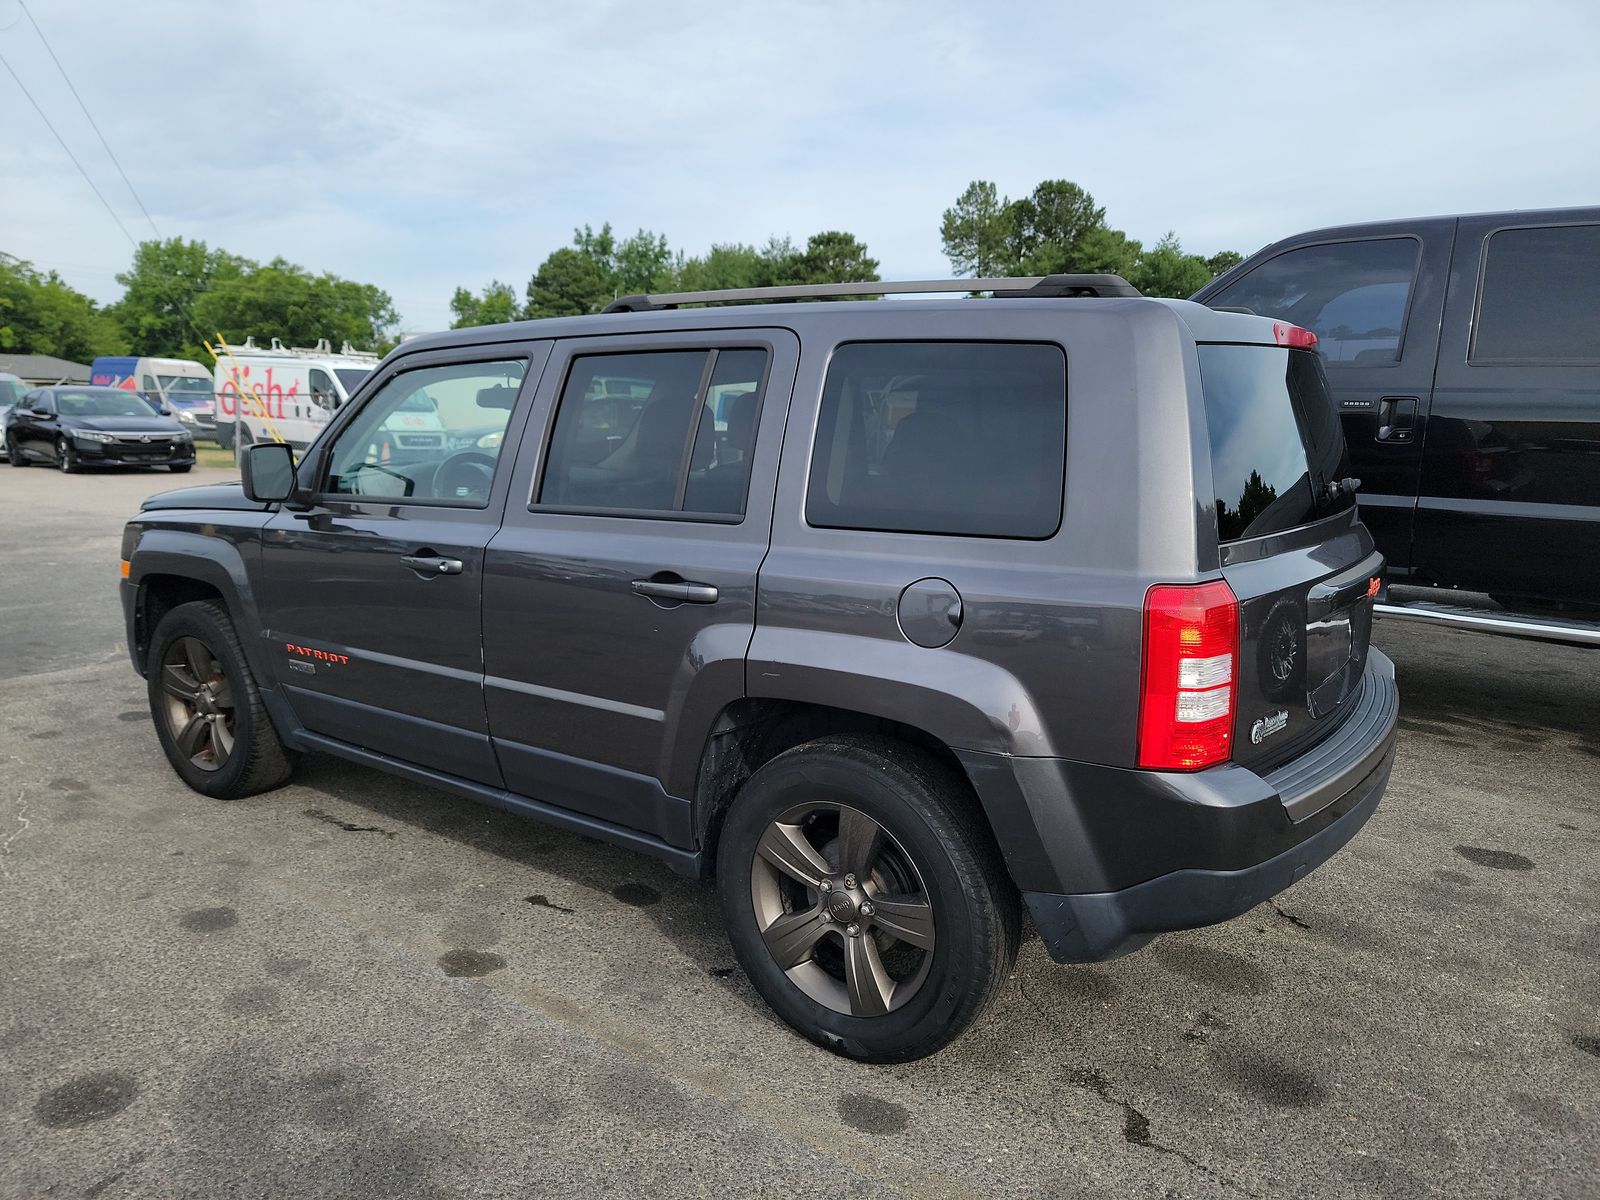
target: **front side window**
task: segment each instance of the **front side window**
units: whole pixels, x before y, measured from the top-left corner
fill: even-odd
[[[308,372],[310,395],[313,403],[324,410],[331,411],[337,407],[337,395],[331,378],[325,371],[312,367]]]
[[[1470,361],[1569,361],[1592,362],[1600,359],[1600,224],[1501,230],[1488,238]]]
[[[1063,351],[1052,345],[1013,343],[860,343],[841,346],[833,356],[824,390],[806,504],[807,523],[818,527],[1035,539],[1051,537],[1060,524],[1064,476],[1066,416],[1066,369]]]
[[[1318,336],[1318,348],[1330,365],[1391,363],[1399,357],[1410,292],[1416,269],[1420,243],[1407,237],[1305,246],[1277,255],[1205,302],[1212,307],[1239,307],[1313,330]]]
[[[574,358],[563,388],[537,504],[547,507],[646,513],[681,512],[723,516],[742,516],[748,487],[748,470],[768,354],[765,349],[736,348],[590,355]]]
[[[417,368],[400,372],[386,381],[335,439],[330,449],[325,494],[480,508],[486,506],[505,430],[526,370],[520,359]]]

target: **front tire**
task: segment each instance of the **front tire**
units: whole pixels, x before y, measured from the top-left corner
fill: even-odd
[[[187,473],[192,469],[193,463],[187,463],[185,464],[177,464],[169,466],[170,473],[179,474]]]
[[[292,773],[294,758],[277,736],[227,610],[214,601],[197,601],[175,607],[162,618],[151,637],[146,670],[149,703],[162,747],[177,774],[193,790],[218,799],[238,799],[283,785]]]
[[[7,435],[6,446],[8,461],[11,466],[18,468],[26,467],[28,463],[12,436]]]
[[[80,472],[80,465],[76,451],[67,438],[59,436],[56,447],[58,468],[64,473],[71,474]]]
[[[780,1017],[807,1038],[835,1052],[865,1061],[900,1063],[934,1054],[975,1022],[1003,987],[1017,950],[1020,926],[1019,899],[963,776],[918,748],[881,737],[830,737],[793,748],[762,766],[742,788],[724,824],[717,858],[719,899],[735,953],[757,990]]]

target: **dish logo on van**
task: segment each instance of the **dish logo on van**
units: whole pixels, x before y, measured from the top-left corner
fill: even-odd
[[[264,383],[252,384],[250,365],[234,366],[217,392],[219,409],[222,415],[232,417],[240,416],[240,398],[243,397],[243,415],[265,417],[278,420],[284,419],[284,400],[293,401],[298,394],[299,380],[292,382],[286,390],[281,383],[274,383],[272,366],[266,367]]]

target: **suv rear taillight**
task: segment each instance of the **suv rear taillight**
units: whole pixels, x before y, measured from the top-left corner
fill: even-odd
[[[1229,759],[1236,703],[1239,648],[1239,605],[1227,582],[1219,580],[1193,585],[1157,585],[1147,591],[1144,609],[1144,641],[1138,755],[1139,767],[1166,770],[1197,770]]]

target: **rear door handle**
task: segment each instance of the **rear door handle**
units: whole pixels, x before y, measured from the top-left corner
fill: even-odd
[[[682,603],[710,604],[719,601],[719,589],[713,585],[679,580],[675,581],[648,579],[638,579],[631,582],[631,588],[634,593],[645,597]]]
[[[429,575],[460,575],[463,571],[464,565],[461,560],[431,555],[410,555],[401,557],[401,563],[410,569]]]

